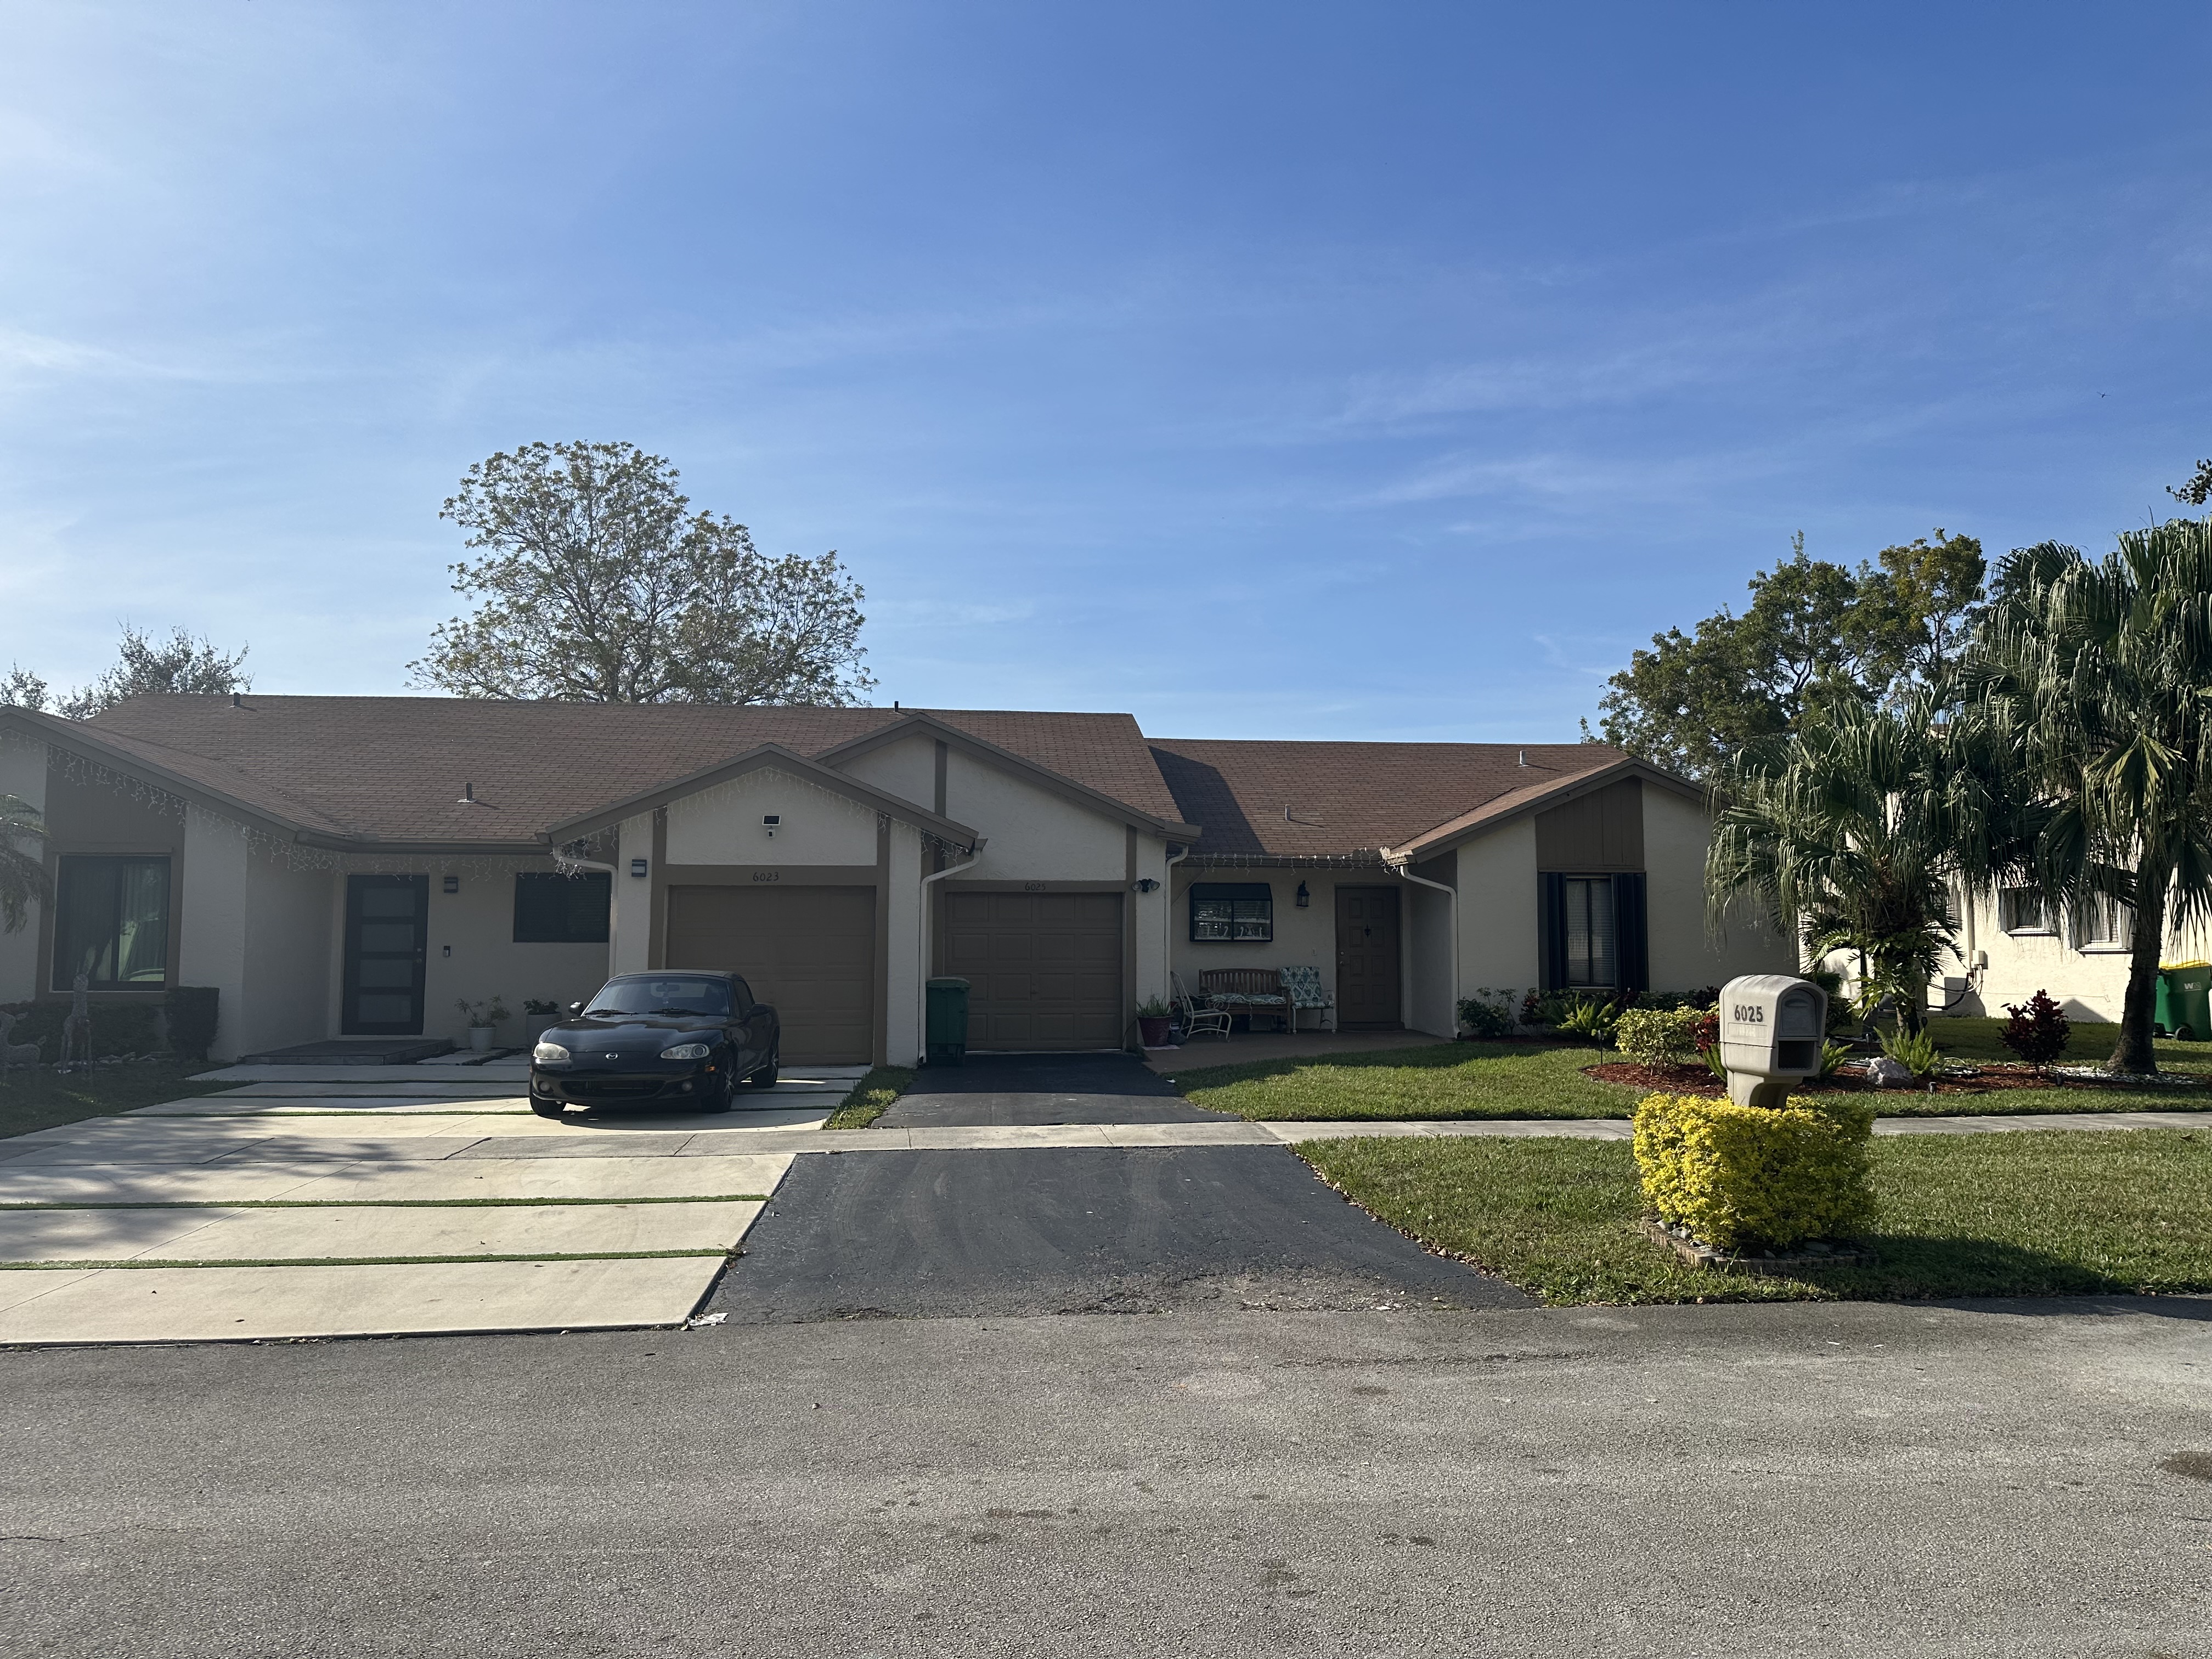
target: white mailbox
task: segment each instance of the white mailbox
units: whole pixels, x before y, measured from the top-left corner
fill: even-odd
[[[1737,977],[1722,988],[1719,1007],[1722,1063],[1727,1073],[1729,1097],[1740,1104],[1765,1107],[1782,1106],[1791,1086],[1820,1073],[1828,1000],[1820,987],[1787,975],[1759,975]]]

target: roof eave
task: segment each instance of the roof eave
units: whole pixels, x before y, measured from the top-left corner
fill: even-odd
[[[1475,839],[1526,816],[1546,810],[1631,776],[1682,795],[1704,805],[1706,794],[1700,787],[1633,757],[1626,757],[1609,765],[1565,780],[1493,816],[1483,817],[1481,806],[1443,823],[1398,847],[1380,848],[1384,863],[1399,866],[1431,856],[1460,842]]]
[[[762,744],[735,757],[673,781],[634,795],[605,808],[552,824],[546,834],[556,845],[582,837],[764,767],[786,770],[818,786],[854,799],[963,848],[971,848],[980,835],[975,830],[884,792],[778,743]]]

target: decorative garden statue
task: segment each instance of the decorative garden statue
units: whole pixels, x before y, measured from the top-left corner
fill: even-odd
[[[12,1033],[21,1017],[13,1013],[0,1011],[0,1082],[4,1082],[9,1072],[18,1066],[36,1066],[40,1057],[40,1046],[35,1042],[17,1044],[12,1041]]]
[[[64,1071],[91,1063],[91,1030],[88,1000],[88,976],[81,972],[74,978],[70,1013],[63,1024],[58,1069]],[[72,1065],[72,1053],[76,1058]]]

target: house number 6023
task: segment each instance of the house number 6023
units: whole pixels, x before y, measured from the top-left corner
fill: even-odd
[[[1047,890],[1048,884],[1041,881],[1034,881],[1024,883],[1024,890],[1030,892],[1040,892]]]
[[[750,879],[756,883],[780,881],[780,871],[756,871],[751,873]]]

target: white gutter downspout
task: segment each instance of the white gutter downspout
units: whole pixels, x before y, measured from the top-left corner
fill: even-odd
[[[921,882],[921,906],[917,987],[918,1033],[921,1041],[917,1062],[927,1059],[927,992],[933,936],[931,896],[927,889],[933,884],[974,866],[988,838],[979,838],[969,849],[966,861],[925,876]]]
[[[1458,891],[1453,886],[1411,874],[1407,862],[1391,862],[1385,853],[1385,862],[1401,879],[1444,893],[1448,899],[1448,915],[1450,932],[1450,992],[1448,1020],[1450,1028],[1447,1035],[1455,1038],[1458,1034],[1458,1007],[1461,998],[1461,948]]]

